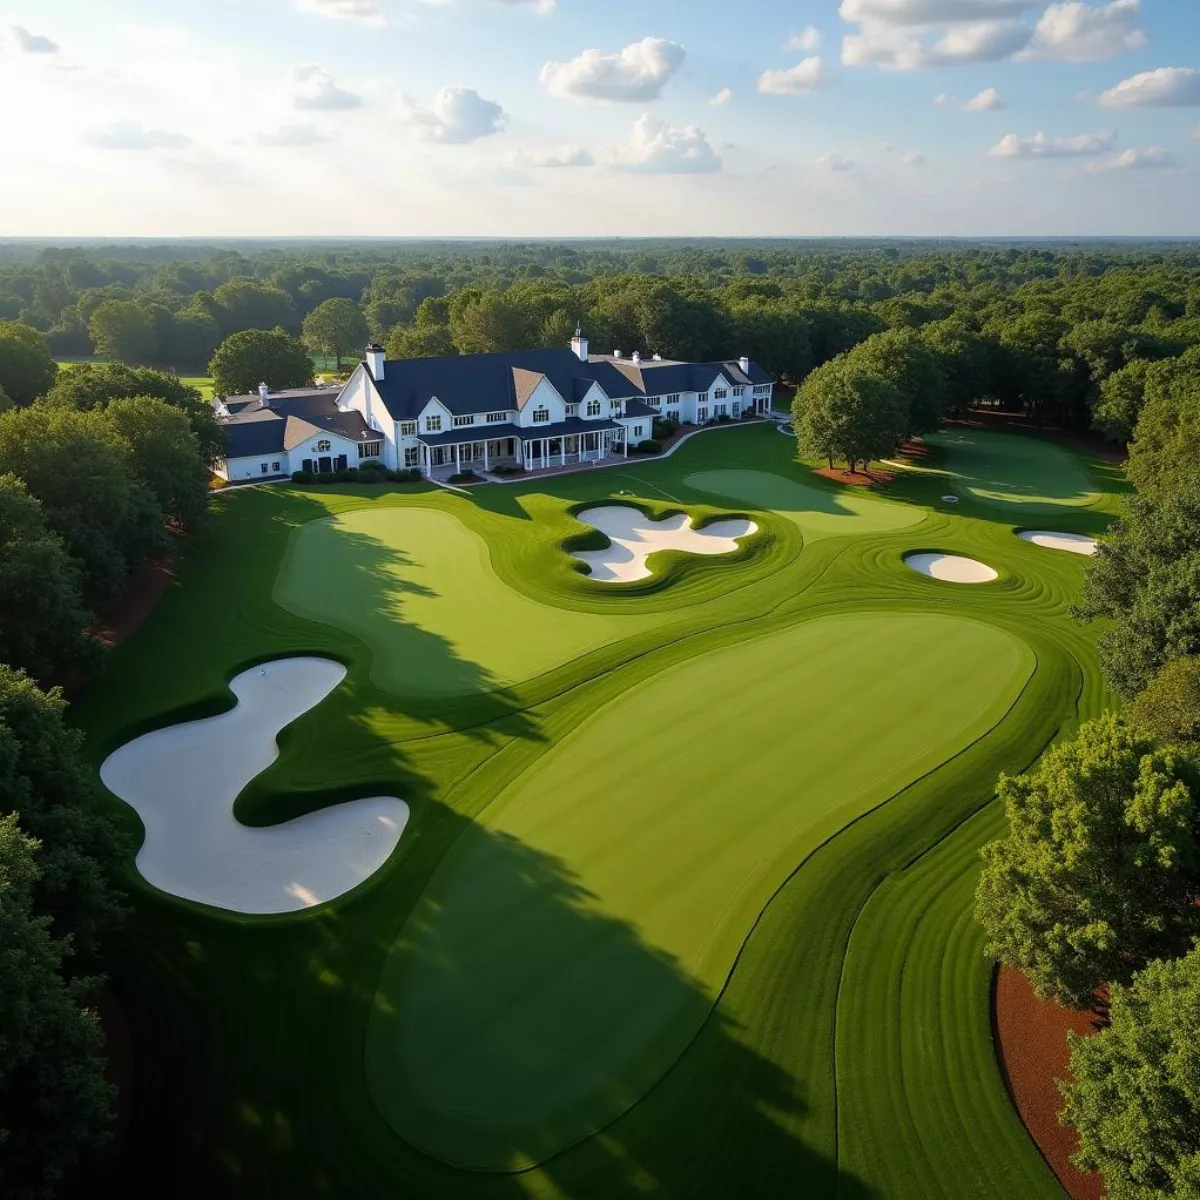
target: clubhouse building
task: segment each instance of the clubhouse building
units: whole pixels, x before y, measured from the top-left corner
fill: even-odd
[[[230,481],[276,478],[298,470],[333,471],[377,459],[390,469],[416,469],[437,480],[467,470],[482,474],[516,467],[529,471],[600,462],[652,437],[653,419],[659,416],[694,425],[770,413],[774,380],[748,358],[724,362],[686,363],[632,354],[591,355],[586,337],[578,330],[569,348],[388,361],[383,348],[373,344],[344,386],[271,392],[262,384],[257,395],[219,398],[213,404],[228,441],[227,457],[218,464],[217,474]]]

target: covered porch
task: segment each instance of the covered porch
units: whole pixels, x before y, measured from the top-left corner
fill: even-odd
[[[504,467],[520,467],[527,471],[555,469],[601,461],[618,452],[629,453],[625,428],[613,421],[574,420],[533,428],[502,426],[494,427],[496,437],[467,436],[459,431],[419,436],[419,468],[424,476],[444,482],[454,475],[469,472],[480,474]]]

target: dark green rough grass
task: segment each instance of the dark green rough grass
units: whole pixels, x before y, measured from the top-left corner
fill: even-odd
[[[990,970],[968,912],[978,845],[999,828],[990,790],[997,771],[1025,768],[1050,740],[1105,704],[1090,634],[1068,616],[1084,567],[1079,558],[1030,546],[1013,536],[1015,516],[966,499],[953,513],[940,509],[941,481],[917,474],[894,481],[886,498],[929,507],[930,515],[912,529],[808,544],[794,523],[751,511],[772,533],[758,553],[680,563],[670,583],[635,598],[642,609],[673,614],[668,624],[512,688],[440,700],[381,691],[370,682],[370,650],[348,634],[285,613],[270,597],[292,530],[332,512],[364,505],[428,505],[454,513],[488,539],[497,574],[537,600],[600,613],[631,602],[574,572],[560,546],[580,529],[568,510],[628,488],[641,503],[713,504],[683,481],[688,473],[730,466],[774,470],[831,493],[837,489],[788,462],[795,444],[769,428],[741,427],[697,437],[669,460],[584,475],[473,490],[468,498],[433,490],[263,488],[223,497],[213,530],[194,546],[175,587],[137,636],[116,652],[75,710],[96,761],[135,731],[230,704],[225,681],[253,660],[305,651],[338,656],[350,669],[345,687],[287,731],[280,760],[238,800],[242,819],[268,823],[347,796],[394,791],[412,804],[412,821],[388,870],[326,909],[292,918],[246,919],[175,902],[134,884],[135,916],[112,951],[114,987],[133,1024],[137,1070],[131,1123],[109,1191],[119,1196],[166,1190],[173,1196],[488,1197],[755,1196],[1058,1196],[1057,1186],[1009,1105],[992,1056],[987,993]],[[462,1173],[407,1148],[376,1112],[365,1086],[364,1035],[383,958],[434,869],[495,793],[603,702],[672,665],[740,639],[833,612],[936,612],[972,616],[1018,634],[1035,650],[1039,668],[1012,712],[993,733],[824,843],[779,889],[748,936],[714,1011],[665,1077],[605,1130],[524,1176]],[[902,554],[927,544],[980,558],[1002,571],[997,583],[969,589],[927,579],[902,566]],[[537,902],[580,922],[569,877],[516,846]],[[1109,500],[1036,524],[1096,533],[1113,505]],[[1106,472],[1079,458],[1103,491]]]

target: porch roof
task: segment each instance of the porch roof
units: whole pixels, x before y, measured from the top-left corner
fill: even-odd
[[[458,428],[434,434],[420,433],[416,436],[420,442],[431,447],[499,440],[515,437],[525,441],[540,440],[544,438],[558,438],[608,430],[623,431],[623,426],[612,420],[572,418],[562,422],[526,427],[521,427],[510,423],[482,425]]]
[[[608,430],[624,432],[624,427],[614,420],[571,418],[562,422],[528,427],[519,430],[519,435],[524,442],[540,440],[546,438],[559,438]]]

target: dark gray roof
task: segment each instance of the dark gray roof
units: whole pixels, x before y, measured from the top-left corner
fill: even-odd
[[[341,412],[336,405],[337,390],[296,389],[292,392],[271,394],[269,407],[244,407],[227,417],[217,419],[227,438],[226,458],[249,457],[279,453],[292,448],[317,433],[326,431],[355,442],[378,440],[382,436],[369,428],[358,411]]]
[[[436,446],[495,440],[514,437],[527,441],[623,428],[617,422],[603,419],[589,420],[572,418],[563,422],[526,427],[520,427],[510,423],[482,425],[459,428],[434,434],[418,433],[418,440],[428,446]]]
[[[654,417],[659,415],[658,411],[644,401],[634,398],[626,400],[624,408],[624,415],[627,417]]]
[[[707,388],[721,374],[738,384],[771,382],[771,377],[754,363],[746,374],[741,371],[737,361],[693,364],[642,359],[640,363],[597,355],[582,363],[572,350],[554,349],[385,361],[383,379],[374,383],[389,413],[396,420],[414,420],[434,395],[455,416],[521,408],[533,391],[539,377],[545,377],[567,403],[580,401],[594,382],[598,384],[609,398],[626,399]]]
[[[282,453],[284,449],[284,440],[287,423],[285,419],[273,419],[263,421],[222,423],[226,434],[225,458],[239,458]]]

